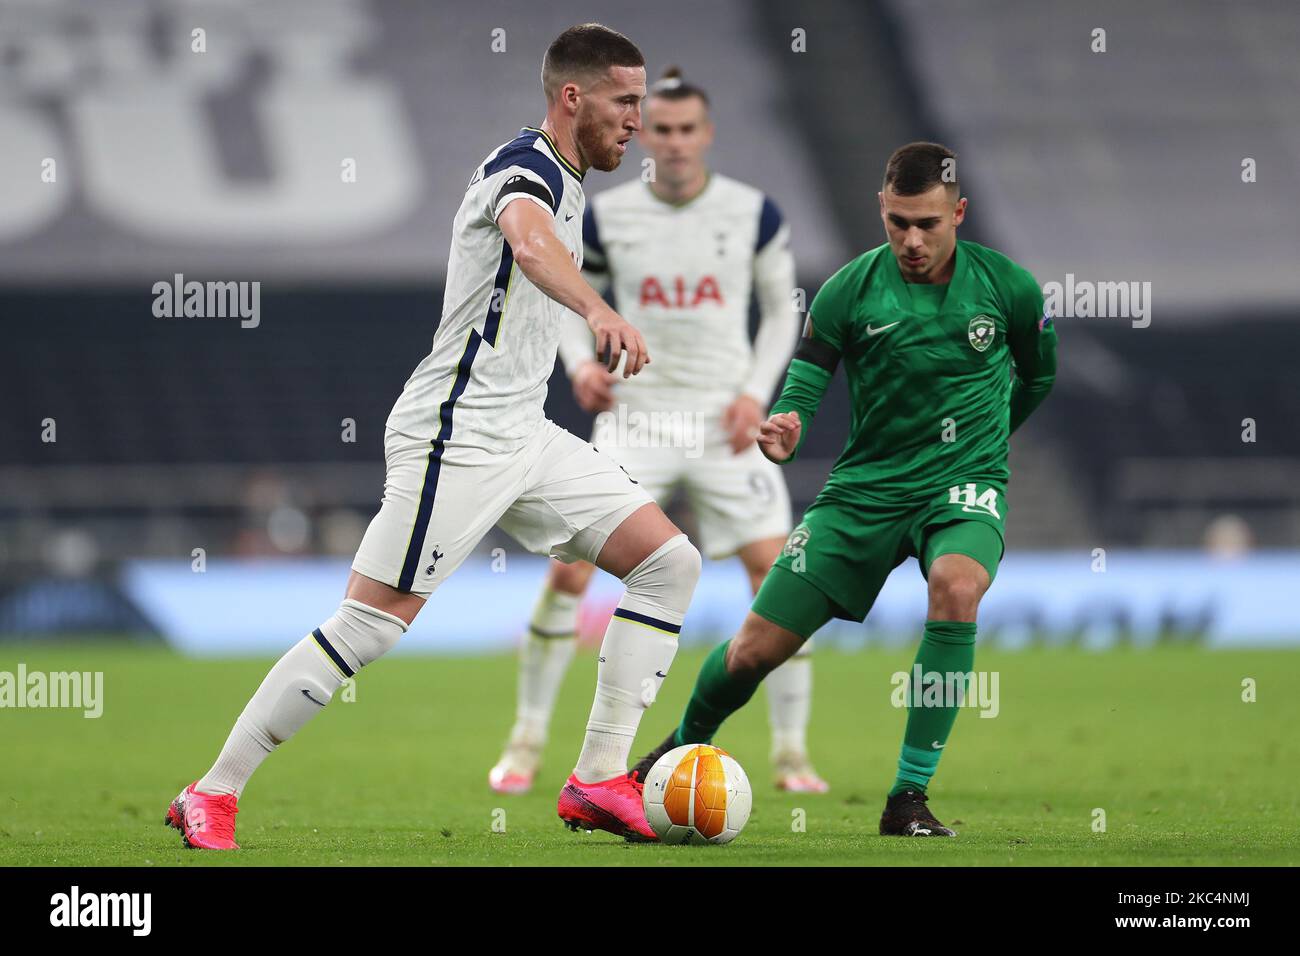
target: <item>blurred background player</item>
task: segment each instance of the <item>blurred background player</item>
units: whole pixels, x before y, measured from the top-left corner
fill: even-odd
[[[642,778],[659,756],[684,743],[709,743],[726,717],[745,704],[763,678],[832,618],[863,621],[893,568],[915,555],[928,585],[928,613],[912,673],[924,675],[916,687],[909,676],[907,722],[896,776],[878,827],[882,835],[954,837],[928,810],[926,793],[961,705],[964,676],[973,674],[977,611],[1003,556],[1009,437],[1047,396],[1056,376],[1056,337],[1038,284],[1029,272],[999,252],[956,238],[968,201],[960,194],[955,153],[939,144],[918,142],[896,149],[887,164],[878,203],[888,242],[862,254],[829,278],[814,300],[780,398],[761,430],[760,447],[774,463],[794,460],[841,358],[845,363],[854,415],[849,440],[822,490],[767,576],[738,635],[709,654],[678,728],[632,771]]]
[[[543,405],[566,311],[582,316],[613,363],[625,357],[624,375],[636,375],[650,359],[643,339],[580,275],[584,173],[590,168],[614,170],[640,125],[645,86],[644,57],[629,39],[597,23],[566,29],[548,48],[542,70],[547,119],[494,150],[472,175],[455,219],[443,314],[429,354],[412,373],[388,419],[385,441],[387,468],[383,501],[357,551],[344,600],[336,612],[281,657],[244,708],[211,770],[177,795],[165,817],[191,847],[236,850],[234,821],[239,794],[261,762],[327,705],[346,680],[393,648],[439,585],[451,576],[495,524],[532,551],[594,562],[623,579],[627,586],[606,632],[591,715],[577,765],[558,797],[557,813],[570,828],[605,829],[630,839],[655,839],[642,810],[641,787],[627,776],[627,758],[639,721],[676,653],[676,637],[699,574],[700,554],[613,460],[545,418]]]
[[[702,549],[711,559],[739,556],[755,593],[782,547],[792,525],[790,499],[780,468],[761,454],[755,440],[775,386],[793,351],[797,329],[789,230],[776,206],[760,190],[714,172],[706,163],[715,132],[706,93],[671,67],[650,90],[640,139],[654,161],[650,181],[634,180],[596,195],[586,209],[584,275],[602,292],[612,285],[616,304],[643,334],[657,361],[634,379],[621,382],[594,357],[591,334],[583,322],[571,316],[559,350],[580,407],[597,415],[592,442],[615,459],[663,506],[677,489],[683,489],[698,521]],[[516,721],[502,757],[488,774],[492,789],[505,793],[527,792],[538,769],[558,689],[574,653],[579,606],[595,569],[590,563],[553,561],[521,649]],[[775,785],[789,791],[824,792],[828,787],[811,766],[806,746],[812,684],[810,642],[767,678]],[[752,348],[747,330],[752,288],[761,319]]]

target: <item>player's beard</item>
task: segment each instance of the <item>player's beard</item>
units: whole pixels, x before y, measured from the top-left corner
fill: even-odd
[[[580,115],[575,126],[575,139],[580,152],[588,161],[591,166],[601,171],[612,171],[621,164],[622,155],[615,146],[605,144],[600,124],[592,118]]]

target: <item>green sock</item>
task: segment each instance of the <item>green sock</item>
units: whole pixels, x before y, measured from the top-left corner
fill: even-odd
[[[726,651],[732,641],[728,640],[715,648],[706,659],[701,669],[681,722],[674,735],[675,743],[679,746],[689,743],[709,743],[725,719],[745,704],[753,695],[759,683],[740,679],[728,673],[725,664]]]
[[[973,622],[928,621],[916,657],[913,671],[909,673],[907,702],[908,713],[896,780],[889,794],[891,796],[908,789],[924,793],[934,773],[960,708],[948,694],[930,700],[929,705],[913,706],[913,683],[916,667],[921,668],[922,676],[934,671],[942,675],[973,672],[976,626]],[[940,690],[947,685],[941,680]],[[923,676],[922,688],[927,687]]]

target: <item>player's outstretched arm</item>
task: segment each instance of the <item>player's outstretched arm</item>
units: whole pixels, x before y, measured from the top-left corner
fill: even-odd
[[[635,374],[650,360],[644,340],[639,332],[614,311],[584,279],[564,244],[555,233],[552,217],[535,202],[514,201],[507,204],[498,217],[497,222],[519,268],[544,294],[584,318],[595,336],[598,354],[609,356],[609,368],[612,372],[624,350],[628,353],[623,377]]]
[[[839,350],[824,340],[814,337],[813,317],[810,313],[803,338],[790,363],[783,388],[768,420],[760,426],[759,446],[765,456],[779,464],[793,460],[814,418],[840,358]]]

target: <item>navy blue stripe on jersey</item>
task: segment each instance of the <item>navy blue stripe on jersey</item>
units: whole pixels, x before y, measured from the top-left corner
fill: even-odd
[[[488,311],[484,322],[483,339],[495,349],[502,315],[506,302],[510,274],[513,266],[513,252],[508,242],[503,239],[501,260],[495,277],[494,286],[489,300]]]
[[[507,195],[514,194],[525,194],[538,198],[555,213],[557,209],[554,198],[546,186],[521,174],[517,174],[507,179],[498,192],[493,204],[494,208],[498,207],[502,198]]]
[[[545,182],[551,193],[553,212],[557,212],[562,201],[564,189],[564,180],[560,167],[548,153],[538,150],[534,145],[539,138],[539,132],[528,130],[503,146],[492,159],[485,163],[483,175],[487,177],[512,166],[520,166],[536,174]]]
[[[458,364],[456,376],[449,396],[440,407],[441,426],[438,436],[433,440],[427,463],[426,472],[414,526],[397,585],[399,591],[407,592],[411,590],[419,563],[435,499],[445,445],[452,437],[454,406],[467,385],[478,348],[483,339],[477,330],[471,330],[466,347]]]
[[[593,206],[589,203],[585,209],[584,213],[582,234],[584,245],[603,257],[605,251],[599,237],[599,232]]]
[[[680,634],[681,626],[672,624],[653,617],[628,610],[618,606],[614,611],[612,616],[642,624],[674,634]]]
[[[595,212],[589,203],[582,213],[582,245],[586,246],[582,259],[582,268],[589,272],[607,272],[608,264],[604,256],[604,247],[601,243],[601,232],[595,224]]]
[[[588,204],[585,208],[582,226],[582,237],[585,248],[583,266],[585,270],[597,273],[603,273],[607,271],[607,263],[604,250],[599,235],[597,223],[592,205]]]
[[[325,637],[318,627],[313,632],[313,636],[317,643],[346,677],[354,677],[354,672],[344,659]]]
[[[782,216],[778,208],[769,198],[765,196],[760,214],[757,238],[755,248],[756,252],[761,251],[771,240],[776,234],[783,222]]]

